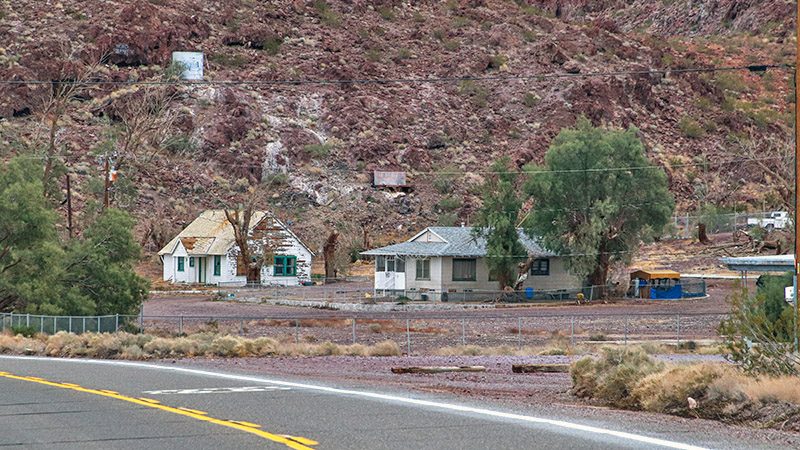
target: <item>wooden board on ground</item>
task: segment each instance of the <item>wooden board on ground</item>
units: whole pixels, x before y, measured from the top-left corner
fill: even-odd
[[[485,372],[487,367],[481,366],[424,366],[422,367],[397,367],[391,368],[392,373],[399,374],[415,373],[422,374],[426,374],[450,372]]]
[[[512,372],[517,373],[569,373],[569,364],[514,364],[512,367]]]

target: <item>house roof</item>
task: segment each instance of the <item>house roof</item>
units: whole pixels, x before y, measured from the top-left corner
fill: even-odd
[[[670,270],[636,270],[631,273],[631,278],[639,278],[648,280],[655,279],[680,279],[680,273],[676,271]]]
[[[447,256],[480,257],[486,255],[486,238],[473,236],[473,227],[429,227],[405,242],[374,249],[360,253],[366,256],[394,255],[401,256]],[[527,235],[522,229],[517,229],[520,241],[526,249],[528,254],[532,256],[556,256],[555,253],[545,250],[538,242]],[[440,238],[443,242],[425,241],[416,240],[421,236],[429,231]]]
[[[721,258],[721,262],[727,266],[730,270],[734,270],[742,272],[785,272],[794,270],[794,254],[776,255],[759,256],[737,257],[729,257]]]
[[[202,213],[157,253],[161,255],[174,253],[179,241],[190,255],[224,255],[235,243],[233,228],[228,221],[223,210],[207,210]],[[271,214],[265,211],[255,211],[251,219],[250,228],[251,230]],[[295,234],[276,218],[272,217],[279,226],[285,230],[311,253],[313,253]]]

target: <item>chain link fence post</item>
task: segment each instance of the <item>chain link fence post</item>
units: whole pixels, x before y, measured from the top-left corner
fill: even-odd
[[[352,318],[351,320],[352,330],[352,344],[355,344],[356,342],[356,318]]]
[[[627,347],[628,341],[628,316],[626,313],[625,317],[624,330],[624,345],[626,345]]]
[[[570,319],[570,345],[573,346],[574,346],[574,316],[571,316]]]
[[[461,343],[462,347],[466,345],[465,330],[465,320],[463,317],[461,320]]]
[[[180,317],[179,315],[179,334],[182,335],[183,333],[183,321],[184,319],[182,314]]]
[[[295,319],[295,342],[298,343],[299,343],[299,332],[300,334],[299,327],[299,319]]]
[[[522,347],[522,318],[518,317],[517,321],[518,335],[518,347],[521,351]]]
[[[116,314],[115,317],[115,333],[118,333],[119,331],[119,314]]]
[[[408,356],[411,356],[411,348],[410,327],[410,319],[406,319],[406,328],[407,348],[407,352]]]
[[[681,343],[681,330],[680,315],[676,315],[676,336],[677,346],[680,347]]]

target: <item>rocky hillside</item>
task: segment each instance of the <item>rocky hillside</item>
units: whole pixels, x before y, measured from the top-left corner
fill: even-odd
[[[0,158],[28,150],[62,163],[74,177],[75,202],[79,211],[98,197],[97,178],[102,172],[102,155],[113,151],[119,170],[112,201],[140,216],[142,238],[149,250],[204,208],[216,206],[262,181],[267,187],[265,206],[274,209],[316,248],[335,227],[356,247],[365,230],[376,241],[430,224],[467,222],[477,206],[481,172],[500,155],[511,155],[518,165],[541,160],[552,138],[582,114],[604,126],[637,127],[653,161],[665,167],[681,209],[689,211],[704,203],[780,206],[789,195],[782,177],[789,170],[782,157],[790,150],[793,94],[789,87],[789,71],[668,74],[607,77],[568,77],[518,81],[360,84],[263,83],[281,80],[337,80],[562,74],[793,62],[793,3],[780,0],[682,0],[382,1],[222,0],[77,1],[0,0],[0,78],[4,80],[95,81],[166,80],[172,50],[204,51],[206,79],[232,82],[189,86],[102,84],[72,89],[62,84],[3,84],[0,89]],[[372,169],[406,170],[415,190],[407,194],[372,189],[369,177]],[[770,155],[761,161],[741,162],[752,155]]]

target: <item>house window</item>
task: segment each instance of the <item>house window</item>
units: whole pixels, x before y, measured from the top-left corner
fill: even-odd
[[[530,271],[530,275],[535,276],[549,276],[549,259],[543,258],[545,259],[537,259],[533,261]]]
[[[476,259],[472,258],[467,259],[465,258],[454,258],[453,260],[452,281],[476,281]]]
[[[416,280],[430,280],[430,259],[416,259]]]
[[[191,268],[195,267],[195,258],[193,257],[189,257],[189,267]]]
[[[405,272],[405,263],[403,259],[398,257],[392,256],[377,256],[376,261],[376,272]]]
[[[279,277],[283,277],[296,276],[297,272],[296,273],[297,257],[295,256],[274,256],[273,271],[274,276]]]
[[[178,272],[184,272],[185,268],[185,258],[181,256],[177,257],[177,268]]]
[[[217,255],[214,256],[213,265],[213,275],[216,276],[220,276],[221,274],[221,256]]]

